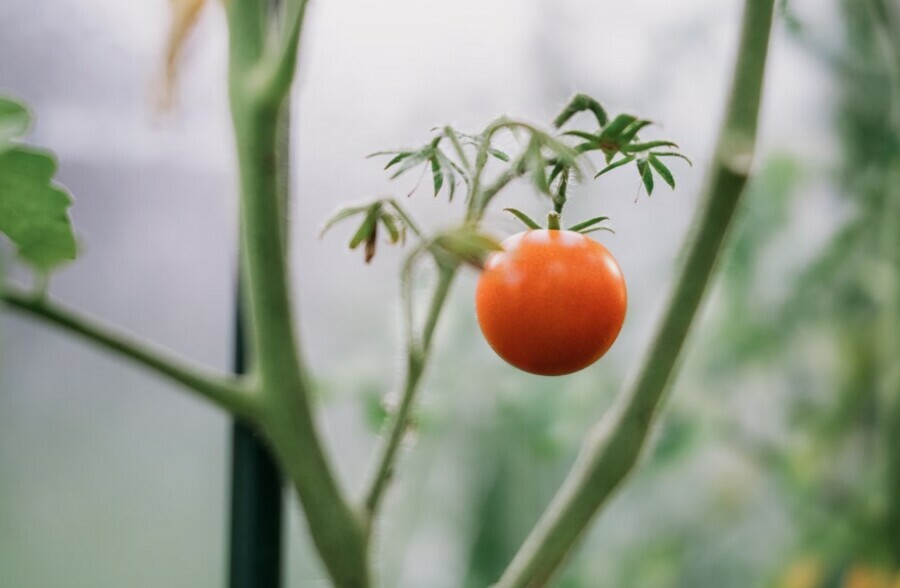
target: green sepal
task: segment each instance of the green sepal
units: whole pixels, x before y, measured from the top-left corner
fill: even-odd
[[[610,218],[606,216],[598,216],[590,219],[576,224],[567,229],[571,231],[580,232],[586,229],[604,221]]]
[[[540,229],[542,228],[539,224],[524,213],[514,208],[504,208],[504,211],[508,212],[512,214],[530,229]]]

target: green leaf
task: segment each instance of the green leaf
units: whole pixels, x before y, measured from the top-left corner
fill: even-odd
[[[366,205],[364,206],[360,206],[348,207],[340,210],[331,217],[324,225],[319,234],[319,238],[322,238],[326,232],[332,228],[336,223],[355,215],[368,210],[371,205]]]
[[[550,189],[546,174],[544,169],[545,165],[545,161],[541,152],[541,148],[539,140],[533,136],[529,144],[527,152],[527,156],[531,169],[533,182],[539,191],[546,194],[550,194]]]
[[[438,236],[433,242],[438,255],[437,259],[440,264],[440,253],[445,252],[459,260],[480,268],[488,254],[494,251],[501,251],[502,247],[499,242],[487,235],[478,232],[477,228],[470,225],[464,225],[452,231]]]
[[[512,214],[520,220],[524,224],[531,229],[541,229],[541,226],[527,215],[524,213],[514,208],[504,208],[504,210]]]
[[[76,257],[77,248],[68,213],[72,198],[63,187],[53,183],[53,178],[57,169],[55,159],[49,152],[25,147],[12,147],[0,153],[0,230],[12,241],[22,259],[40,271],[47,271]],[[20,122],[7,128],[22,128],[21,115],[14,115]],[[14,112],[16,108],[6,105],[7,111]]]
[[[654,187],[653,175],[648,165],[646,160],[637,160],[637,167],[644,185],[648,194],[648,196],[651,195]]]
[[[371,240],[372,236],[376,232],[379,215],[381,208],[381,203],[379,202],[368,207],[366,216],[358,229],[349,242],[349,247],[353,249],[357,248],[362,242]]]
[[[404,173],[424,162],[430,157],[431,153],[427,149],[417,152],[416,152],[405,158],[405,159],[390,177],[390,179],[395,179]]]
[[[599,217],[595,217],[577,224],[571,226],[568,230],[573,231],[581,231],[599,223],[609,219],[609,217],[605,216],[601,216]]]
[[[385,165],[384,169],[386,170],[413,154],[413,152],[400,152]]]
[[[686,156],[680,153],[676,152],[653,152],[650,154],[658,158],[661,157],[675,157],[680,158],[684,160],[691,166],[693,166],[692,160]]]
[[[563,135],[577,137],[585,140],[593,144],[597,143],[599,138],[598,136],[587,132],[575,130],[571,130],[563,133]]]
[[[380,219],[385,228],[388,232],[391,243],[405,242],[405,228],[400,220],[394,217],[394,215],[386,211],[381,211]]]
[[[434,196],[438,195],[443,184],[444,179],[441,167],[436,156],[432,156],[430,159],[434,189]]]
[[[578,231],[582,234],[588,234],[599,231],[606,231],[615,234],[615,232],[612,228],[608,227],[597,227],[589,229]]]
[[[488,153],[494,157],[504,162],[509,162],[510,160],[509,155],[502,151],[495,148],[488,148]]]
[[[595,174],[594,179],[610,171],[622,166],[626,165],[631,162],[635,160],[635,156],[631,155],[623,158],[607,166]]]
[[[622,147],[622,152],[637,152],[644,151],[658,147],[673,147],[678,148],[677,144],[670,141],[650,141],[650,142],[630,144]]]
[[[548,179],[548,182],[552,183],[560,174],[564,172],[565,166],[562,164],[558,163],[554,165],[554,166]]]
[[[4,150],[10,146],[12,141],[22,136],[29,128],[31,121],[31,116],[27,108],[22,104],[9,98],[4,97],[0,97],[0,151]]]
[[[626,128],[637,120],[636,116],[625,114],[619,115],[602,130],[599,139],[602,140],[612,140],[616,139],[624,132]]]
[[[621,143],[628,143],[635,138],[639,131],[648,126],[653,124],[652,121],[646,120],[638,119],[627,127],[620,136]]]
[[[675,180],[670,170],[658,159],[651,154],[649,155],[648,160],[650,164],[669,186],[673,189],[675,188]]]
[[[607,114],[600,103],[591,97],[584,94],[576,94],[553,122],[554,127],[560,128],[577,113],[585,111],[589,111],[594,114],[600,128],[608,122]]]

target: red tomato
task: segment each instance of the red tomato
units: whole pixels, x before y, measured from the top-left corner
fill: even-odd
[[[477,285],[476,298],[477,317],[484,336],[495,352],[510,364],[524,371],[541,375],[563,375],[583,369],[596,361],[607,351],[618,336],[624,320],[627,303],[626,287],[620,267],[604,246],[580,233],[560,230],[533,230],[511,236],[502,243],[504,251],[489,256]]]

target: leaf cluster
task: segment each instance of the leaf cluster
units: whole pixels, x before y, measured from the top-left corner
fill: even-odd
[[[667,140],[643,141],[639,134],[653,122],[628,114],[621,114],[611,118],[598,101],[584,94],[576,94],[553,121],[552,130],[546,131],[533,124],[503,116],[494,120],[478,133],[461,132],[449,125],[433,128],[431,140],[419,147],[375,152],[368,157],[389,157],[384,167],[393,180],[413,170],[421,169],[421,179],[430,174],[434,197],[444,192],[452,202],[460,185],[464,185],[468,204],[467,221],[478,221],[492,198],[512,180],[521,177],[527,178],[538,192],[550,198],[556,216],[548,220],[548,228],[559,228],[559,217],[567,200],[567,191],[572,182],[581,178],[583,165],[589,154],[600,151],[607,165],[594,178],[633,162],[648,194],[653,193],[655,176],[674,188],[675,177],[662,159],[673,157],[691,161],[679,152],[676,144]],[[339,211],[326,225],[326,230],[341,220],[356,216],[362,219],[350,242],[351,249],[365,243],[365,260],[370,262],[375,251],[380,226],[386,230],[392,243],[404,244],[406,230],[415,227],[410,215],[392,198],[383,198],[366,205],[349,207]],[[502,131],[509,133],[517,140],[520,149],[512,155],[497,148],[494,143],[495,136]],[[608,217],[597,216],[568,228],[583,233],[612,229],[601,225]],[[579,113],[592,115],[597,130],[561,130],[564,126],[572,124]],[[488,161],[493,158],[505,167],[492,183],[483,183],[482,178]],[[517,209],[507,209],[529,228],[540,228],[539,224]],[[470,261],[472,256],[460,251],[459,261]],[[417,234],[423,242],[428,240],[416,229]],[[491,248],[479,248],[479,256]],[[408,196],[416,191],[418,182]]]

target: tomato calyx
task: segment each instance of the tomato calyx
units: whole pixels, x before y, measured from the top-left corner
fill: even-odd
[[[555,210],[548,213],[547,218],[547,226],[543,227],[522,211],[514,208],[505,208],[504,210],[512,214],[528,228],[532,230],[538,230],[542,229],[553,230],[562,230],[561,219],[561,214]],[[603,216],[598,216],[572,225],[565,229],[569,231],[586,234],[598,231],[607,231],[611,233],[616,233],[610,226],[599,226],[605,221],[609,220],[609,217]]]

